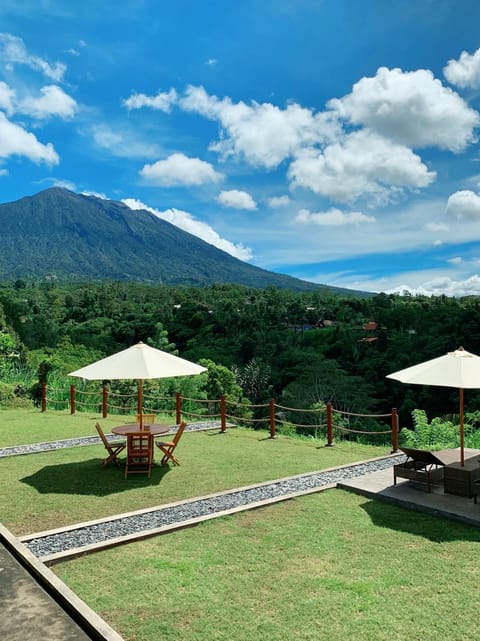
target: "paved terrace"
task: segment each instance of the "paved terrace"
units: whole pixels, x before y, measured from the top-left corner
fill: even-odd
[[[428,492],[413,481],[397,479],[397,485],[393,485],[393,474],[391,469],[384,469],[354,478],[341,480],[337,484],[338,488],[348,490],[372,499],[386,501],[402,507],[465,523],[480,528],[480,499],[476,505],[472,498],[449,494],[445,494],[441,486],[433,486],[432,492]]]

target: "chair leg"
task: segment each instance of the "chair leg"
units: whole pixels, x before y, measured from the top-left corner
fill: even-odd
[[[110,462],[114,462],[114,463],[119,469],[120,465],[116,455],[115,454],[111,454],[110,456],[105,459],[104,460],[101,465],[103,467],[107,466]]]
[[[120,464],[118,460],[118,456],[123,449],[125,449],[125,445],[118,445],[108,449],[109,456],[103,461],[102,466],[103,467],[107,466],[112,460],[118,468],[120,468]]]
[[[175,465],[180,465],[180,464],[179,460],[175,457],[173,453],[166,450],[161,462],[162,465],[166,465],[170,459]]]

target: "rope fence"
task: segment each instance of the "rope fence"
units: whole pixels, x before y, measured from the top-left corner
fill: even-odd
[[[101,412],[103,418],[107,418],[110,413],[147,413],[157,414],[166,413],[175,414],[176,424],[180,424],[184,417],[196,419],[220,419],[221,433],[226,431],[228,422],[257,425],[267,424],[271,438],[275,438],[278,433],[290,429],[325,431],[328,447],[334,444],[334,433],[351,434],[367,436],[391,436],[392,452],[398,451],[398,416],[395,407],[389,413],[377,414],[365,414],[348,412],[332,407],[330,401],[320,408],[298,408],[279,405],[272,398],[268,404],[246,404],[230,401],[223,395],[218,399],[194,399],[177,394],[173,397],[147,397],[150,401],[157,402],[163,401],[162,406],[154,407],[138,407],[138,398],[136,394],[119,394],[109,392],[107,385],[103,386],[101,396],[95,392],[84,392],[71,385],[69,402],[64,399],[56,399],[47,395],[47,385],[43,384],[41,390],[41,411],[46,412],[47,404],[63,404],[63,407],[70,407],[70,413],[75,414],[77,407]],[[388,419],[390,424],[389,429],[379,430],[368,430],[354,429],[342,424],[342,420],[351,418]],[[295,422],[294,415],[317,415],[318,419],[316,423]],[[252,411],[258,413],[263,409],[269,410],[264,417],[253,417]],[[92,401],[78,400],[77,395],[92,397]],[[119,404],[112,403],[112,399],[126,399]]]

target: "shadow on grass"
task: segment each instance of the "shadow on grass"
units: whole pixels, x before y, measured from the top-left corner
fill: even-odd
[[[134,488],[144,488],[158,485],[171,468],[167,466],[153,465],[150,478],[145,474],[134,474],[124,478],[124,466],[121,461],[121,468],[111,465],[105,468],[101,467],[101,459],[90,459],[84,461],[45,466],[31,475],[19,480],[23,483],[28,484],[42,494],[66,494],[104,496],[130,490]]]
[[[433,542],[440,543],[454,541],[463,541],[480,542],[480,531],[477,527],[448,519],[397,506],[383,501],[367,501],[361,505],[376,526],[404,532],[425,538]]]

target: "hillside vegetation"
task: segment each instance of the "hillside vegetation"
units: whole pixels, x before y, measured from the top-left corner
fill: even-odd
[[[430,417],[458,412],[457,390],[404,385],[384,378],[391,372],[443,354],[462,345],[472,353],[480,353],[480,303],[477,298],[457,299],[377,295],[367,299],[337,296],[320,292],[295,292],[273,288],[256,289],[232,285],[220,285],[203,288],[173,287],[123,283],[61,285],[50,282],[37,284],[20,281],[0,286],[0,402],[28,399],[31,386],[42,377],[62,377],[70,384],[67,374],[76,368],[129,346],[141,340],[196,362],[207,358],[213,373],[207,386],[202,389],[203,398],[218,398],[221,393],[232,394],[233,398],[246,398],[254,404],[267,402],[271,398],[288,407],[309,408],[330,400],[338,409],[350,412],[386,412],[397,406],[403,426],[410,424],[414,408],[424,409]],[[466,411],[473,413],[480,408],[480,394],[469,389],[465,395]],[[168,390],[173,393],[176,384],[174,380]]]

